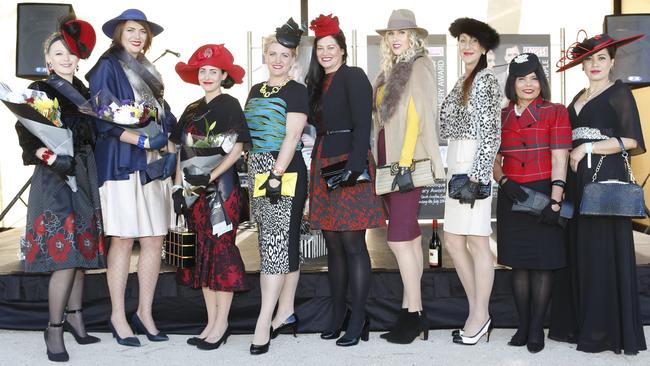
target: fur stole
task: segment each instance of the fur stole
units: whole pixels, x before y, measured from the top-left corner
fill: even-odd
[[[379,114],[380,126],[390,120],[394,114],[401,99],[412,72],[413,65],[416,60],[421,57],[426,57],[426,53],[421,53],[416,55],[410,60],[406,62],[398,62],[393,66],[387,81],[383,70],[378,76],[375,83],[373,99],[373,114]],[[385,84],[383,97],[380,110],[376,111],[377,90]]]

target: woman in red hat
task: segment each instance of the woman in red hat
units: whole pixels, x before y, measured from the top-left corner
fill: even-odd
[[[631,220],[627,217],[581,215],[578,211],[569,226],[568,267],[558,275],[553,302],[549,338],[578,344],[576,349],[587,352],[610,351],[632,355],[646,349],[637,283],[635,252]],[[598,181],[613,179],[627,182],[630,178],[621,149],[632,155],[642,154],[646,151],[636,101],[629,88],[619,80],[611,81],[610,72],[614,66],[617,48],[643,37],[639,35],[617,40],[606,34],[601,34],[572,45],[566,52],[569,62],[557,70],[562,72],[581,63],[589,85],[575,96],[568,108],[572,128],[573,148],[570,154],[566,198],[573,201],[577,209],[581,205],[583,188],[597,176]]]
[[[188,219],[188,228],[196,234],[196,248],[195,265],[190,283],[193,288],[202,288],[208,316],[208,323],[199,336],[188,339],[188,344],[195,345],[200,349],[209,350],[218,348],[229,336],[228,316],[234,292],[246,290],[244,265],[235,241],[241,207],[240,183],[234,165],[241,155],[244,144],[251,141],[243,112],[239,103],[235,98],[222,92],[222,88],[230,89],[234,84],[241,84],[245,71],[233,62],[233,55],[221,44],[208,44],[198,48],[190,58],[187,64],[181,62],[176,65],[176,71],[184,82],[200,85],[206,95],[187,106],[178,123],[172,129],[170,141],[182,146],[172,196],[176,214],[185,213]],[[183,163],[195,157],[195,145],[214,149],[215,154],[220,155],[220,162],[215,168],[211,165],[205,169],[193,172],[183,167],[188,165]],[[213,228],[212,212],[221,206],[230,224],[229,230],[215,234]],[[237,136],[227,143],[218,143],[215,138],[233,133]],[[183,187],[205,187],[195,194]],[[195,197],[189,208],[185,196]],[[199,143],[213,141],[207,145]]]
[[[372,86],[361,68],[346,66],[347,46],[337,18],[321,15],[312,21],[310,27],[316,34],[306,81],[309,94],[310,119],[315,125],[317,133],[310,173],[310,220],[312,228],[322,230],[328,250],[328,273],[332,302],[330,322],[327,329],[320,336],[324,339],[337,339],[336,344],[340,346],[355,346],[360,340],[368,341],[369,320],[366,314],[365,307],[370,285],[371,265],[365,239],[366,229],[386,226],[382,200],[376,195],[373,182],[375,166],[374,159],[370,151],[370,141],[372,98]],[[321,171],[337,165],[342,166],[337,174],[327,180],[321,176]],[[349,286],[351,295],[351,306],[345,334],[339,338],[346,322],[346,297]]]
[[[88,59],[95,44],[95,32],[90,24],[82,20],[68,18],[61,23],[59,31],[49,36],[43,45],[49,76],[46,80],[32,83],[28,88],[45,92],[49,99],[58,100],[63,127],[72,131],[74,146],[74,156],[56,154],[46,148],[44,143],[30,132],[19,122],[16,127],[25,165],[35,165],[34,173],[32,177],[27,216],[26,235],[21,241],[21,248],[25,257],[24,263],[26,272],[51,272],[48,294],[49,322],[45,334],[48,358],[52,361],[67,361],[69,357],[64,344],[63,332],[68,330],[79,344],[99,343],[99,338],[87,335],[82,316],[82,295],[84,283],[84,268],[102,268],[105,264],[102,217],[93,150],[94,136],[92,127],[93,119],[80,113],[78,109],[89,97],[88,89],[75,75],[79,59]],[[77,190],[73,192],[66,182],[66,176],[76,177]]]
[[[136,331],[145,334],[150,341],[166,341],[169,337],[157,329],[152,314],[153,299],[161,264],[160,255],[164,238],[169,228],[172,207],[169,176],[173,173],[176,166],[175,145],[167,142],[167,135],[176,121],[163,97],[164,86],[160,75],[145,56],[155,36],[164,31],[162,27],[148,20],[142,10],[128,9],[115,18],[108,21],[102,27],[104,34],[113,40],[111,46],[99,59],[87,76],[92,97],[100,96],[98,108],[107,108],[112,98],[129,103],[144,103],[148,110],[156,111],[155,120],[143,127],[129,127],[96,119],[98,134],[95,150],[106,235],[112,236],[108,259],[107,279],[112,307],[109,325],[118,343],[127,346],[140,346],[140,342],[131,329],[126,315],[125,292],[134,240],[138,239],[140,250],[137,268],[139,289],[138,307],[131,320]]]
[[[423,310],[421,295],[421,280],[423,269],[422,237],[418,221],[418,207],[423,187],[414,187],[410,168],[415,160],[428,159],[434,176],[443,180],[445,174],[438,146],[438,133],[435,121],[436,101],[435,68],[424,45],[428,32],[417,26],[414,13],[406,8],[392,11],[386,29],[376,30],[382,37],[380,49],[382,54],[381,71],[374,85],[373,122],[373,152],[379,166],[397,164],[399,168],[393,183],[395,191],[382,196],[390,214],[387,235],[388,244],[397,260],[404,287],[401,313],[391,331],[380,336],[393,343],[410,343],[419,335],[427,339],[429,326]]]
[[[469,313],[462,330],[452,331],[453,341],[460,344],[475,345],[486,333],[488,341],[492,323],[489,311],[489,303],[494,277],[494,258],[489,246],[489,237],[491,233],[491,195],[485,191],[491,192],[492,168],[500,142],[500,106],[501,94],[497,79],[492,70],[487,68],[487,52],[496,48],[499,42],[499,34],[486,23],[470,18],[458,18],[449,27],[450,34],[458,40],[458,52],[464,66],[464,72],[440,106],[440,123],[441,137],[448,140],[447,160],[448,166],[447,177],[450,182],[459,181],[458,197],[451,198],[449,191],[445,200],[444,227],[445,243],[468,298]],[[484,187],[482,195],[480,187]]]
[[[302,145],[300,138],[307,119],[307,95],[305,87],[289,77],[290,71],[295,62],[302,31],[291,18],[286,24],[276,30],[276,34],[265,38],[263,45],[264,60],[269,72],[269,79],[252,87],[246,103],[245,113],[252,140],[252,147],[248,159],[249,189],[252,214],[258,226],[261,263],[260,280],[262,302],[250,350],[251,354],[257,355],[268,351],[271,339],[275,338],[283,330],[292,328],[294,336],[300,321],[294,311],[294,297],[300,274],[300,255],[299,251],[300,229],[307,192],[307,175],[306,166],[301,153]],[[275,319],[272,313],[278,304]]]

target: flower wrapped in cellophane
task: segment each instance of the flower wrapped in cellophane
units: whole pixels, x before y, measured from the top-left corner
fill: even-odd
[[[41,91],[29,89],[13,90],[4,83],[0,82],[0,99],[17,118],[20,123],[31,133],[39,139],[49,149],[58,155],[65,155],[74,156],[74,148],[72,131],[65,127],[61,117],[61,112],[57,98],[50,99],[47,94]],[[77,186],[75,176],[66,176],[66,182],[74,193],[77,191]]]
[[[80,107],[81,112],[118,126],[146,136],[153,137],[162,132],[162,127],[157,123],[152,123],[158,121],[158,112],[157,108],[149,105],[143,101],[128,100],[126,99],[121,100],[117,98],[108,90],[103,90],[91,98],[87,103]]]
[[[224,182],[216,182],[207,186],[191,186],[184,178],[185,172],[194,175],[210,174],[225,158],[232,150],[237,140],[238,133],[232,131],[218,134],[210,134],[217,122],[208,125],[206,120],[206,135],[202,136],[190,133],[184,134],[183,143],[180,149],[180,169],[183,175],[183,193],[188,207],[194,203],[201,193],[205,192],[207,201],[211,212],[210,217],[214,235],[219,236],[233,229],[232,225],[223,206],[225,191],[220,187]]]

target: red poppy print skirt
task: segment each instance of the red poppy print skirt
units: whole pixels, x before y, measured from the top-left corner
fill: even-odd
[[[311,165],[309,191],[309,216],[311,228],[329,231],[353,231],[386,226],[386,216],[381,198],[376,195],[374,186],[375,172],[374,159],[368,151],[369,172],[372,178],[372,182],[357,184],[351,187],[340,187],[331,191],[327,189],[326,182],[320,175],[321,168],[347,159],[347,154],[331,157],[321,157],[322,140],[314,147]]]

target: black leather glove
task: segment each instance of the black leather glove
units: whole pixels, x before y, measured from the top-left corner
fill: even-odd
[[[210,176],[207,174],[200,174],[194,175],[189,173],[189,172],[186,167],[184,171],[184,180],[188,182],[190,185],[198,187],[199,186],[204,186],[204,187],[208,185],[210,180]]]
[[[528,194],[523,190],[519,184],[510,179],[506,179],[508,180],[500,186],[501,190],[511,201],[516,202],[523,202],[528,198]]]
[[[362,174],[359,172],[348,170],[344,170],[340,175],[340,185],[343,186],[348,187],[356,185],[358,177]]]
[[[271,204],[276,204],[279,200],[281,196],[281,190],[282,184],[281,175],[277,175],[270,171],[268,179],[259,187],[266,189],[266,195],[269,199]],[[276,180],[280,182],[276,187],[272,187],[269,183],[270,180]]]
[[[394,190],[396,186],[399,186],[399,192],[404,193],[411,191],[415,188],[413,182],[410,169],[407,167],[400,167],[392,183],[391,190]]]
[[[479,187],[479,183],[468,180],[461,188],[460,192],[460,196],[459,200],[460,204],[470,204],[472,209],[478,194]]]
[[[188,209],[185,199],[183,195],[183,190],[181,189],[177,189],[172,193],[172,197],[174,206],[174,212],[178,215],[182,214]]]
[[[552,210],[552,206],[558,202],[551,200],[547,206],[543,209],[539,218],[539,222],[542,222],[551,225],[557,225],[559,222],[560,214],[560,210],[556,211]]]
[[[165,133],[161,133],[153,137],[147,137],[146,141],[145,142],[145,148],[150,149],[160,149],[165,146],[166,146],[168,139]]]
[[[70,176],[75,176],[75,162],[74,157],[67,155],[56,155],[54,162],[49,166],[55,171],[63,175]]]

